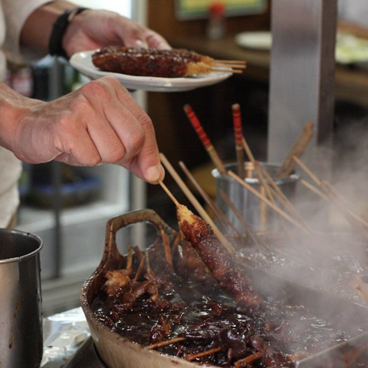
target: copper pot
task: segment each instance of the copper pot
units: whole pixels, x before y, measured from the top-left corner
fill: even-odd
[[[121,228],[140,222],[149,222],[156,228],[158,237],[156,241],[161,241],[160,235],[162,228],[166,233],[171,244],[176,236],[176,232],[166,225],[160,217],[152,210],[142,210],[110,219],[107,224],[105,250],[100,264],[94,273],[83,285],[80,301],[90,329],[92,337],[99,355],[108,368],[194,368],[199,364],[189,362],[183,359],[163,354],[153,350],[149,350],[137,343],[131,341],[112,331],[94,316],[92,308],[93,300],[105,281],[105,272],[121,268],[125,263],[125,257],[120,254],[116,245],[116,232]],[[358,326],[368,326],[368,315],[366,307],[353,304],[343,299],[329,295],[295,283],[273,276],[261,271],[248,268],[248,273],[252,278],[255,288],[262,288],[266,293],[281,287],[284,293],[289,297],[291,302],[304,304],[313,310],[316,315],[324,318],[345,315],[344,321],[336,320],[337,325],[341,325],[343,330],[345,324],[354,324]],[[316,368],[343,367],[342,362],[346,362],[346,355],[357,356],[364,351],[368,345],[368,331],[347,341],[312,355],[295,363],[296,368]],[[217,368],[212,365],[205,365],[210,368]]]

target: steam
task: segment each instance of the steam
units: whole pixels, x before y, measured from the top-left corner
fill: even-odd
[[[352,331],[352,327],[362,326],[361,330],[357,329],[355,333],[367,331],[367,318],[360,316],[356,318],[357,311],[352,303],[368,305],[368,276],[368,244],[367,233],[361,232],[347,221],[340,209],[326,200],[322,199],[299,183],[292,202],[304,219],[313,229],[315,233],[308,235],[302,233],[292,226],[287,225],[288,231],[279,226],[280,232],[271,234],[264,239],[271,249],[270,253],[260,251],[254,247],[250,249],[245,248],[240,252],[252,267],[318,291],[313,297],[320,295],[320,300],[314,304],[320,304],[319,312],[328,320],[337,321],[336,326],[342,332]],[[317,154],[307,153],[303,159],[320,179],[328,179],[346,201],[346,205],[368,222],[368,118],[358,121],[346,121],[336,134],[333,145],[320,147]],[[290,329],[297,330],[300,326],[300,320],[290,321]],[[296,167],[297,174],[310,182],[310,178],[298,167]],[[338,304],[344,302],[340,309],[331,304],[331,300]],[[284,291],[286,283],[281,282],[277,287]],[[347,335],[341,339],[349,340],[352,336]],[[340,314],[340,318],[336,319],[336,314]]]

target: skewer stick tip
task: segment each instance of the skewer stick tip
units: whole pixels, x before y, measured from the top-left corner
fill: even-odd
[[[164,183],[160,180],[158,182],[162,188],[166,193],[169,197],[174,203],[176,206],[177,207],[181,206],[180,205],[180,204]]]
[[[187,113],[191,110],[191,106],[189,104],[185,104],[183,107],[184,111]]]

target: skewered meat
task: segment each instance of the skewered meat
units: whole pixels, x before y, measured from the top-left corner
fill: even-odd
[[[202,282],[209,285],[213,285],[214,282],[216,282],[213,278],[208,268],[204,263],[190,243],[184,239],[182,239],[180,249],[182,255],[179,260],[177,265],[177,269],[180,274],[186,278]]]
[[[131,277],[133,270],[132,266],[133,252],[132,248],[130,246],[128,253],[126,265],[126,269],[120,269],[112,271],[108,271],[106,274],[106,281],[104,287],[106,293],[111,296],[115,295],[131,284]]]
[[[115,46],[111,46],[100,49],[92,55],[92,61],[95,66],[100,69],[106,71],[138,76],[169,77],[167,78],[192,76],[192,75],[211,72],[213,68],[212,62],[212,58],[200,55],[192,51],[182,50],[161,50],[155,49],[133,48]]]
[[[131,281],[129,271],[128,273],[126,269],[120,269],[118,270],[110,271],[106,273],[106,277],[107,279],[105,283],[104,289],[108,295],[112,295],[116,294],[119,290],[120,289],[122,289],[128,285]]]
[[[237,302],[245,306],[258,309],[260,308],[262,301],[260,297],[254,290],[249,279],[242,270],[237,267],[232,260],[213,232],[209,225],[200,218],[192,213],[186,206],[179,205],[177,211],[179,226],[185,237],[197,251],[205,264],[211,271],[215,279],[219,282],[221,286],[225,288],[235,296]]]

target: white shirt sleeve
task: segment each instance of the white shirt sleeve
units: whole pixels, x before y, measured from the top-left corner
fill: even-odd
[[[3,11],[5,23],[5,33],[4,48],[7,58],[15,62],[23,62],[42,57],[43,55],[37,55],[28,50],[24,49],[20,47],[20,33],[25,22],[31,13],[39,7],[52,1],[48,0],[2,0]]]

